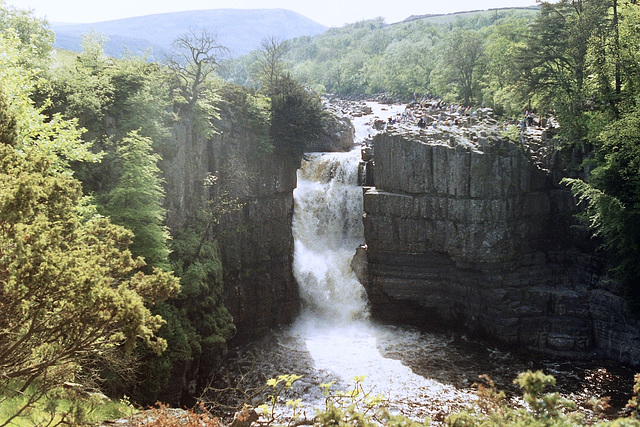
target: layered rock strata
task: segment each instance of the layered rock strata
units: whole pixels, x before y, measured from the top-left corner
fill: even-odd
[[[261,151],[255,142],[257,137],[252,129],[241,125],[237,117],[233,120],[223,116],[218,126],[219,133],[207,140],[193,139],[187,127],[180,124],[174,126],[176,144],[174,152],[165,158],[163,170],[166,181],[168,224],[171,229],[178,230],[203,211],[215,211],[218,223],[213,232],[219,245],[224,274],[224,304],[232,315],[239,339],[260,335],[275,325],[291,322],[298,313],[300,302],[292,271],[292,258],[293,238],[291,228],[293,209],[293,191],[296,186],[296,172],[299,163],[273,153]]]
[[[223,271],[224,286],[223,295],[224,304],[231,314],[237,333],[234,339],[243,339],[260,335],[275,325],[291,322],[297,314],[300,306],[297,287],[292,274],[292,255],[293,240],[291,226],[293,207],[292,191],[296,186],[296,171],[298,166],[275,155],[258,151],[254,131],[232,120],[231,112],[224,111],[218,127],[221,131],[209,139],[195,137],[188,119],[173,125],[173,149],[164,154],[162,167],[165,180],[167,216],[167,224],[171,230],[182,230],[197,218],[214,213],[217,224],[207,237],[217,240]],[[163,393],[163,400],[177,404],[188,402],[208,384],[217,368],[223,351],[218,350],[213,353],[204,353],[190,361],[186,360],[174,364],[170,388]]]
[[[218,196],[228,199],[233,207],[221,220],[218,233],[224,270],[225,296],[225,305],[232,315],[238,332],[237,338],[241,339],[262,336],[268,329],[280,324],[291,323],[298,313],[300,304],[297,284],[292,273],[293,236],[291,231],[293,211],[293,191],[296,187],[296,172],[299,164],[272,154],[263,154],[256,158],[256,153],[247,153],[232,145],[218,145],[213,165],[220,177],[221,183]]]
[[[605,356],[627,363],[640,364],[640,323],[628,313],[623,300],[604,284],[601,266],[584,236],[572,227],[575,202],[569,191],[556,185],[551,173],[532,160],[524,146],[501,139],[499,134],[485,129],[467,129],[454,132],[411,130],[390,127],[374,138],[375,186],[367,189],[364,196],[365,247],[359,249],[353,262],[369,295],[374,316],[390,320],[414,323],[456,325],[502,343],[549,353],[576,357]],[[467,138],[475,132],[480,138]]]

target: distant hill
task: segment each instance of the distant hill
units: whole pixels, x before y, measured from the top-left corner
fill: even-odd
[[[160,14],[85,24],[51,23],[56,35],[55,47],[75,51],[81,51],[82,35],[92,31],[109,36],[109,41],[105,49],[107,54],[120,57],[127,52],[137,54],[148,53],[151,59],[158,59],[171,49],[171,43],[179,36],[185,33],[191,28],[205,28],[217,34],[219,43],[228,48],[234,57],[243,55],[259,47],[260,42],[268,36],[274,36],[284,40],[300,36],[311,36],[322,33],[328,28],[295,12],[282,9],[214,9]]]
[[[529,11],[533,14],[539,12],[541,6],[534,5],[526,7],[513,7],[495,8],[483,10],[466,11],[443,14],[413,15],[398,23],[405,23],[418,20],[424,20],[435,23],[442,24],[446,24],[454,22],[459,19],[468,19],[479,15],[483,15],[487,16],[493,14],[497,14],[501,12],[518,11]]]

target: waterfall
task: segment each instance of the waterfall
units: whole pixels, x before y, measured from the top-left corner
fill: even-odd
[[[360,146],[349,153],[310,153],[298,172],[298,185],[294,193],[293,233],[295,242],[294,255],[294,275],[298,283],[305,310],[298,323],[318,322],[323,325],[343,326],[361,324],[369,317],[366,294],[351,268],[350,263],[357,247],[364,242],[364,228],[362,223],[363,205],[362,187],[358,185],[359,166],[361,159]],[[355,142],[361,144],[378,131],[374,129],[374,120],[379,117],[383,120],[404,110],[404,105],[384,105],[372,102],[366,104],[374,114],[354,117],[352,121],[355,131]]]
[[[299,286],[304,309],[290,332],[304,344],[317,372],[328,373],[344,386],[357,376],[365,377],[363,384],[367,390],[376,390],[385,394],[399,407],[429,395],[447,396],[453,400],[460,399],[459,391],[415,374],[398,360],[384,357],[377,345],[390,341],[397,331],[370,324],[365,290],[356,277],[350,265],[356,248],[364,242],[364,228],[362,222],[363,204],[363,190],[358,184],[358,167],[360,160],[360,148],[348,153],[310,153],[298,173],[298,185],[294,193],[293,233],[295,242],[294,255],[294,274]]]
[[[294,210],[293,229],[295,243],[294,256],[294,273],[299,285],[304,307],[304,317],[335,324],[347,324],[354,321],[366,319],[368,315],[366,295],[350,266],[351,259],[358,245],[364,242],[362,219],[362,187],[358,187],[358,166],[360,159],[360,149],[346,153],[316,153],[309,155],[298,172],[298,186],[294,193],[295,206]]]

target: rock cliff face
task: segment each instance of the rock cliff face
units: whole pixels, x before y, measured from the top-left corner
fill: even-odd
[[[291,226],[293,211],[293,190],[297,187],[296,172],[300,165],[298,160],[265,148],[260,141],[263,130],[252,127],[255,122],[243,107],[239,93],[229,89],[226,101],[220,104],[220,118],[216,124],[217,133],[208,139],[195,137],[191,131],[194,125],[187,121],[176,123],[173,128],[174,143],[171,150],[164,155],[163,169],[166,185],[167,223],[171,229],[180,229],[211,200],[223,201],[227,206],[214,233],[219,242],[224,273],[224,304],[233,316],[239,339],[261,336],[267,329],[280,324],[289,323],[297,316],[300,306],[298,288],[292,272],[293,238]],[[336,111],[331,110],[324,124],[326,135],[310,144],[309,151],[351,149],[353,145],[353,128],[348,118]],[[209,177],[209,185],[204,185]]]
[[[296,186],[297,165],[274,154],[258,151],[256,131],[238,124],[240,118],[227,115],[231,111],[223,111],[218,128],[220,133],[208,139],[194,137],[191,123],[185,121],[174,124],[172,150],[164,155],[162,167],[165,180],[167,216],[167,224],[171,230],[181,230],[204,210],[216,210],[219,222],[212,231],[219,247],[224,279],[224,304],[232,316],[237,331],[235,339],[243,339],[262,334],[267,329],[279,324],[291,322],[297,314],[300,306],[297,286],[292,275],[292,254],[293,240],[291,226],[293,207],[293,190]],[[176,362],[173,369],[170,389],[164,391],[163,400],[177,404],[204,389],[217,369],[222,353],[220,348],[214,353],[204,353],[190,361]],[[212,199],[217,201],[214,205],[208,204]]]
[[[227,199],[238,208],[224,215],[218,228],[224,272],[225,294],[225,305],[232,315],[238,332],[238,338],[249,338],[261,335],[268,329],[280,324],[292,322],[298,312],[300,304],[297,285],[292,274],[293,237],[291,227],[293,211],[293,191],[296,186],[296,171],[300,164],[277,155],[243,150],[243,141],[252,135],[236,135],[237,141],[225,141],[226,136],[218,136],[212,140],[214,156],[211,160],[211,166],[220,180],[217,190],[217,196]]]
[[[215,231],[219,244],[224,273],[225,292],[224,297],[225,305],[233,316],[238,338],[256,336],[275,325],[292,321],[299,311],[299,298],[291,267],[293,240],[291,226],[293,207],[293,190],[296,186],[296,171],[299,165],[274,153],[261,152],[255,143],[257,136],[252,130],[238,124],[238,118],[222,117],[218,125],[219,133],[208,140],[193,140],[187,125],[174,125],[175,151],[164,160],[163,170],[166,183],[167,222],[171,229],[179,229],[212,199],[222,200],[226,205]],[[204,184],[207,178],[215,177],[209,186]]]
[[[503,343],[550,353],[576,357],[605,356],[627,363],[640,364],[640,325],[626,310],[623,300],[616,296],[601,277],[602,267],[592,253],[585,238],[570,227],[576,207],[570,192],[553,184],[550,173],[537,166],[518,144],[489,137],[474,144],[454,142],[454,138],[439,140],[430,135],[389,130],[374,138],[375,184],[364,195],[365,247],[359,249],[354,260],[371,302],[373,315],[384,319],[425,324],[433,323],[454,324]]]

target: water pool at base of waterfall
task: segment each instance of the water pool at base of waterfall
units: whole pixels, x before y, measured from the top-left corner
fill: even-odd
[[[613,409],[608,415],[615,416],[631,396],[633,371],[613,364],[593,362],[558,361],[527,357],[488,345],[483,341],[470,338],[463,334],[449,331],[425,331],[413,327],[376,324],[365,320],[345,325],[330,325],[318,319],[302,318],[293,325],[274,330],[260,340],[233,349],[224,371],[233,373],[228,377],[230,388],[236,388],[235,380],[242,379],[242,388],[249,390],[261,388],[271,378],[291,374],[302,375],[290,391],[284,394],[285,400],[302,398],[302,409],[308,418],[313,418],[316,409],[323,409],[325,402],[321,385],[334,381],[333,391],[347,391],[352,390],[355,376],[364,377],[362,384],[365,391],[384,396],[388,408],[417,420],[428,417],[434,426],[440,424],[448,414],[464,409],[476,401],[476,389],[473,384],[480,381],[478,375],[488,375],[507,396],[514,406],[521,405],[521,392],[513,382],[518,373],[538,369],[555,376],[558,386],[548,392],[559,391],[565,397],[576,401],[583,412],[589,415],[588,400],[593,397],[611,396]],[[256,406],[265,401],[268,393],[260,393],[249,403]],[[285,418],[290,409],[282,404],[277,410]]]

